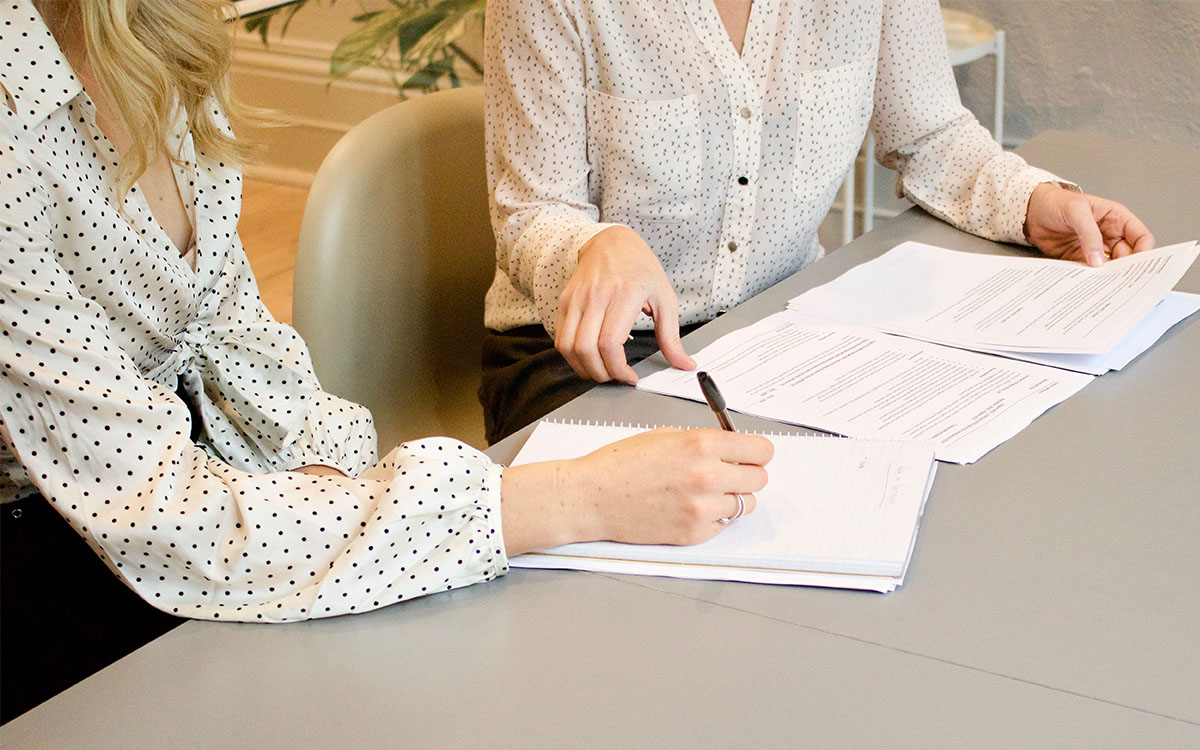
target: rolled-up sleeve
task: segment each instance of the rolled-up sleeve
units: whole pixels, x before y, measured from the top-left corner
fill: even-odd
[[[933,0],[889,0],[885,1],[871,130],[876,134],[876,159],[901,174],[896,190],[928,211],[961,229],[989,239],[1026,244],[1023,229],[1029,196],[1037,185],[1044,182],[1065,182],[1052,173],[1029,166],[1020,156],[1004,151],[961,102],[948,58],[946,40],[938,3]]]
[[[576,266],[580,247],[612,223],[601,223],[598,207],[589,199],[585,77],[581,41],[563,3],[550,0],[520,1],[497,0],[488,4],[485,40],[487,163],[492,223],[497,242],[497,264],[517,293],[531,300],[543,325],[552,333],[560,295]],[[494,327],[504,327],[504,321],[488,323]]]

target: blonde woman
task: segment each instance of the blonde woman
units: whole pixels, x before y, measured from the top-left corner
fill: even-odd
[[[638,543],[694,543],[715,535],[744,494],[750,512],[772,451],[766,439],[707,430],[654,432],[581,459],[504,469],[463,444],[439,437],[402,445],[376,461],[375,436],[367,410],[320,390],[301,339],[264,310],[237,234],[242,148],[227,125],[229,44],[217,0],[6,0],[0,13],[0,77],[5,101],[0,116],[0,488],[3,499],[3,709],[7,719],[167,629],[180,617],[280,623],[361,611],[502,576],[509,555],[577,540],[608,539]]]

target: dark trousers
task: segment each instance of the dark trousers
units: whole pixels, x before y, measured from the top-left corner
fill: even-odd
[[[488,330],[484,337],[482,362],[483,370],[479,398],[484,410],[486,437],[489,444],[493,444],[592,388],[596,382],[579,378],[556,349],[552,339],[540,325],[532,325],[501,332]],[[634,331],[632,339],[625,344],[626,359],[632,365],[660,350],[654,333]],[[681,335],[686,335],[701,324],[681,327]]]
[[[121,658],[185,621],[153,608],[119,580],[57,512],[41,496],[36,496],[0,507],[0,721],[6,722]]]

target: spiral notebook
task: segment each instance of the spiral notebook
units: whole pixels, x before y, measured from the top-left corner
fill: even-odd
[[[766,488],[757,494],[757,511],[733,522],[714,538],[696,546],[635,545],[606,542],[576,543],[510,558],[510,566],[524,568],[567,569],[699,579],[816,586],[890,592],[903,583],[935,472],[933,446],[926,443],[789,435],[767,435],[776,448]],[[541,421],[512,464],[578,457],[650,427]]]

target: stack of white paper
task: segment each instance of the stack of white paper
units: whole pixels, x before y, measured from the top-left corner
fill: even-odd
[[[852,440],[820,437],[771,435],[776,454],[768,467],[769,483],[757,496],[757,511],[734,522],[709,541],[690,547],[621,544],[606,542],[572,544],[510,559],[513,567],[571,569],[703,579],[820,586],[889,592],[903,582],[915,541],[920,517],[931,486],[935,468],[931,446],[918,443]],[[513,463],[574,458],[646,428],[544,422],[539,424]]]
[[[1099,375],[1129,363],[1179,321],[1200,309],[1200,296],[1169,291],[1200,253],[1194,241],[1113,260],[1097,268],[1051,259],[970,254],[909,242],[854,268],[833,281],[793,298],[785,311],[726,335],[693,356],[719,383],[730,409],[852,437],[920,440],[934,443],[939,461],[973,463]],[[693,373],[671,369],[640,379],[639,389],[703,401]]]
[[[1200,308],[1200,296],[1169,292],[1200,252],[1195,242],[1182,243],[1114,260],[1095,268],[1046,258],[995,256],[960,252],[908,241],[873,260],[853,268],[835,280],[790,299],[788,308],[812,316],[961,348],[976,350],[1097,374],[1122,367],[1155,342],[1170,327]]]

